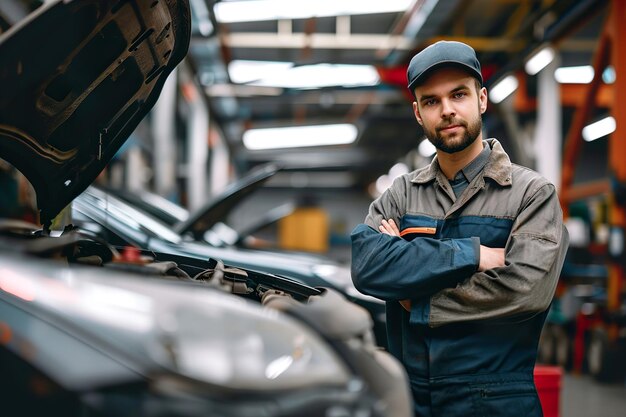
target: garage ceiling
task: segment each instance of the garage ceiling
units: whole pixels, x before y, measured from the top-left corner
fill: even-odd
[[[398,161],[403,159],[413,166],[424,162],[413,156],[423,136],[413,117],[410,98],[405,87],[406,65],[414,53],[436,40],[444,38],[465,41],[477,50],[488,88],[506,72],[523,69],[524,59],[546,42],[552,42],[560,50],[562,65],[586,65],[590,63],[604,16],[606,2],[573,0],[541,1],[480,0],[407,0],[405,9],[392,12],[243,22],[219,21],[221,2],[194,0],[192,6],[205,9],[212,28],[208,37],[196,30],[191,49],[191,58],[199,80],[203,84],[213,110],[240,169],[245,170],[264,162],[279,161],[297,170],[328,179],[333,172],[346,186],[366,187]],[[333,86],[314,89],[274,88],[255,89],[248,83],[235,83],[229,76],[228,67],[241,60],[278,61],[300,66],[319,64],[343,64],[370,65],[376,68],[381,82],[368,86]],[[276,126],[292,126],[330,123],[354,123],[360,132],[354,144],[310,148],[252,151],[242,145],[242,134],[246,129]],[[505,128],[498,122],[496,105],[491,104],[485,122],[489,135],[510,141]],[[533,81],[531,76],[526,85],[532,96]]]
[[[222,132],[239,173],[269,161],[280,162],[299,174],[300,184],[365,189],[401,159],[412,168],[426,162],[416,151],[423,134],[414,119],[405,79],[406,66],[412,55],[434,41],[445,38],[464,41],[475,48],[483,65],[483,74],[488,89],[506,73],[523,70],[524,60],[541,46],[550,43],[560,52],[562,65],[590,65],[609,2],[600,0],[385,0],[285,1],[282,7],[267,5],[255,14],[280,11],[283,15],[326,3],[348,7],[352,5],[386,5],[397,10],[362,14],[346,14],[236,22],[226,19],[222,8],[236,1],[190,0],[193,19],[193,39],[190,47],[189,62],[198,83],[206,94],[213,120]],[[379,80],[373,85],[338,85],[319,88],[294,88],[256,87],[254,81],[238,82],[228,70],[231,65],[250,60],[280,62],[302,70],[318,64],[372,65]],[[243,145],[242,136],[246,129],[297,125],[351,123],[358,128],[358,138],[353,144],[271,150],[249,150]],[[515,132],[501,123],[503,109],[491,103],[483,121],[488,135],[499,137],[519,162],[521,155],[516,155]],[[42,1],[4,0],[0,3],[0,24],[4,30],[26,13],[29,6]],[[535,95],[534,77],[529,76],[524,84],[527,95]],[[534,113],[526,111],[516,115],[523,120],[534,118]],[[245,12],[252,10],[257,0],[246,0]],[[312,73],[324,69],[316,66]]]

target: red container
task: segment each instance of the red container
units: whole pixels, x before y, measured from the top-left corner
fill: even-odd
[[[561,385],[562,371],[561,367],[553,366],[537,365],[534,370],[534,380],[542,407],[544,417],[560,417],[560,393]]]

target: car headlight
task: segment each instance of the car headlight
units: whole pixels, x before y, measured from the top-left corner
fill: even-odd
[[[363,294],[356,289],[352,281],[350,268],[342,265],[326,264],[319,264],[314,266],[313,267],[313,272],[346,294],[354,298],[379,304],[384,304],[384,301],[368,295]]]
[[[119,352],[126,352],[150,369],[150,363],[179,375],[227,389],[282,390],[314,386],[345,386],[352,378],[347,366],[333,349],[309,328],[283,313],[216,290],[158,280],[150,280],[129,274],[116,274],[104,269],[84,268],[60,268],[55,264],[22,263],[17,258],[14,263],[4,262],[0,276],[0,294],[5,293],[42,306],[88,333],[97,341],[99,337]]]
[[[171,336],[167,342],[159,345],[152,353],[164,360],[170,355],[179,373],[195,379],[234,389],[273,390],[290,389],[323,384],[344,385],[351,379],[348,371],[335,352],[316,335],[293,319],[277,311],[258,308],[245,302],[222,297],[210,297],[210,302],[203,302],[198,309],[198,303],[179,305],[174,309],[169,309],[162,318],[174,332],[168,332],[165,336]]]

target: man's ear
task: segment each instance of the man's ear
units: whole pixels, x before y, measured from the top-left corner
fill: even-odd
[[[420,114],[418,105],[416,101],[414,101],[413,104],[413,109],[415,117],[418,123],[422,126],[423,124],[423,122]]]
[[[485,87],[482,87],[479,93],[479,97],[480,111],[481,114],[485,113],[486,109],[487,109],[488,99],[487,91]]]

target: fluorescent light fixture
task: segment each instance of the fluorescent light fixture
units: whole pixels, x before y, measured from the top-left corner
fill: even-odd
[[[379,81],[378,73],[374,67],[369,65],[318,64],[291,68],[283,74],[276,73],[271,76],[252,84],[263,86],[268,86],[299,89],[310,89],[334,86],[342,86],[349,87],[378,85]]]
[[[305,19],[313,17],[324,17],[344,15],[354,15],[380,13],[402,12],[408,9],[414,0],[387,0],[383,1],[373,0],[317,0],[313,1],[275,0],[249,0],[245,1],[223,1],[215,4],[214,9],[217,21],[223,23],[228,23],[258,21],[288,19]]]
[[[418,147],[418,151],[420,155],[426,158],[428,158],[432,156],[436,153],[436,148],[428,139],[424,139],[419,145]]]
[[[283,92],[282,88],[256,86],[233,84],[215,84],[205,87],[205,92],[212,97],[238,97],[271,96],[280,96]]]
[[[239,60],[234,60],[229,65],[228,69],[231,80],[236,83],[258,86],[298,89],[311,89],[335,86],[355,87],[360,86],[370,86],[377,85],[380,81],[377,70],[373,66],[365,65],[321,64],[297,66],[290,62],[252,61]]]
[[[535,75],[552,62],[555,56],[555,52],[553,48],[548,46],[541,49],[534,54],[526,61],[525,68],[526,73],[530,75]]]
[[[583,139],[588,142],[589,142],[608,135],[612,133],[616,130],[616,120],[610,116],[593,123],[583,128],[582,133]]]
[[[593,79],[594,75],[594,70],[592,66],[588,65],[584,66],[561,67],[556,69],[554,75],[557,82],[564,84],[586,84],[590,83]]]
[[[489,97],[492,102],[496,104],[502,101],[515,91],[518,87],[519,83],[517,79],[514,75],[508,75],[501,80],[494,84],[489,93]]]
[[[243,60],[233,60],[228,65],[228,71],[230,78],[233,83],[242,84],[250,83],[256,81],[261,80],[277,73],[282,73],[295,65],[290,62],[265,61]]]
[[[607,84],[611,84],[614,83],[616,79],[616,75],[615,70],[613,66],[607,66],[603,72],[602,77],[603,81]]]
[[[346,144],[353,143],[356,139],[358,132],[356,126],[349,124],[332,124],[328,125],[317,125],[274,128],[250,129],[243,133],[243,141],[244,145],[247,149],[256,150],[303,147]]]

